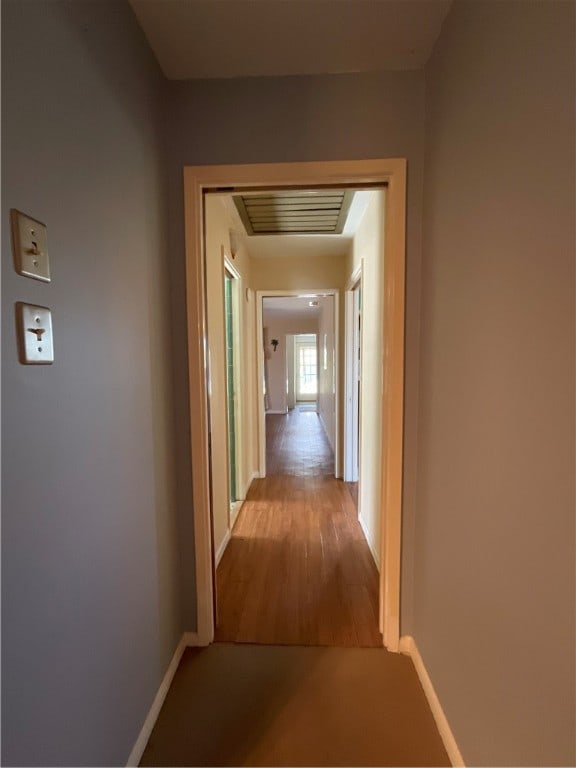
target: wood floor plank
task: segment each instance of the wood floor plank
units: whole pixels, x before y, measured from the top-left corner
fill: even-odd
[[[269,417],[267,466],[286,471],[254,480],[239,515],[229,544],[217,569],[218,623],[215,640],[231,642],[275,644],[382,647],[382,638],[378,630],[378,573],[358,520],[353,498],[345,484],[333,477],[333,458],[317,413],[293,413],[289,416]]]

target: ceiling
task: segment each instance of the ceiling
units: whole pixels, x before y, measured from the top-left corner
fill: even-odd
[[[325,189],[323,190],[294,190],[234,195],[233,199],[248,235],[254,236],[300,234],[342,234],[354,192],[349,190]]]
[[[314,294],[314,291],[310,291],[310,295],[302,296],[287,296],[263,297],[263,307],[264,319],[269,321],[273,318],[286,322],[304,320],[312,318],[317,319],[320,314],[320,306],[325,299],[322,295]],[[311,301],[316,305],[310,306]]]
[[[162,69],[167,78],[174,80],[320,74],[418,69],[424,67],[439,33],[452,0],[129,0]]]

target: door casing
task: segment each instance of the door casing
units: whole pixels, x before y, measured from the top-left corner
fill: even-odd
[[[243,461],[242,446],[242,410],[243,390],[238,361],[242,355],[242,337],[239,326],[239,313],[238,309],[239,299],[238,292],[240,280],[240,275],[229,258],[224,252],[223,257],[223,268],[224,276],[228,275],[232,280],[233,330],[233,353],[236,359],[233,366],[234,414],[235,418],[234,429],[234,448],[235,460],[234,483],[236,494],[241,494],[240,466]],[[228,520],[229,529],[231,530],[242,502],[237,498],[233,501],[229,492],[230,502]],[[227,420],[228,444],[228,457],[229,473],[231,476],[231,446],[229,417]],[[228,375],[228,365],[226,365],[226,373],[227,391],[229,386]]]
[[[334,348],[335,368],[338,372],[339,360],[338,340],[339,334],[338,289],[316,289],[262,290],[256,292],[256,332],[259,339],[261,338],[263,323],[263,299],[267,297],[296,297],[304,295],[315,296],[332,296],[334,300],[334,318],[335,340]],[[259,462],[258,469],[259,477],[266,477],[266,432],[264,394],[258,390],[257,399]],[[335,421],[336,447],[334,461],[334,469],[337,477],[340,457],[338,448],[339,442],[338,438],[339,430],[339,410],[337,406],[339,399],[339,377],[336,375],[335,388],[335,400],[336,404]],[[257,386],[259,387],[264,377],[264,357],[262,343],[257,343]]]
[[[344,467],[343,477],[346,482],[357,482],[359,478],[359,424],[360,420],[359,409],[359,352],[361,348],[361,340],[358,325],[358,314],[357,310],[358,292],[361,286],[363,264],[362,261],[349,280],[345,294],[345,392],[344,415],[344,437],[343,441]]]
[[[245,165],[184,166],[185,241],[187,318],[191,435],[195,436],[191,451],[192,463],[197,626],[194,640],[200,645],[208,645],[214,639],[214,566],[210,516],[210,470],[208,419],[207,339],[203,201],[205,193],[243,188],[281,189],[287,187],[309,188],[323,186],[388,186],[385,198],[385,232],[383,342],[382,354],[384,363],[382,424],[383,450],[381,479],[383,512],[382,519],[379,623],[385,646],[391,651],[399,651],[403,443],[405,292],[406,189],[406,160],[402,158]]]

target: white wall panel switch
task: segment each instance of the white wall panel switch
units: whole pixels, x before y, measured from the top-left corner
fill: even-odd
[[[12,208],[11,215],[14,261],[16,270],[19,274],[46,282],[50,282],[50,275],[46,226],[40,222]]]
[[[24,364],[53,364],[54,358],[51,310],[45,307],[21,303],[16,304],[20,351],[20,362]]]

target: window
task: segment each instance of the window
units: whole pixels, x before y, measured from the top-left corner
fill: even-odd
[[[318,392],[318,372],[316,335],[312,334],[298,335],[295,338],[295,358],[296,400],[315,400]]]

